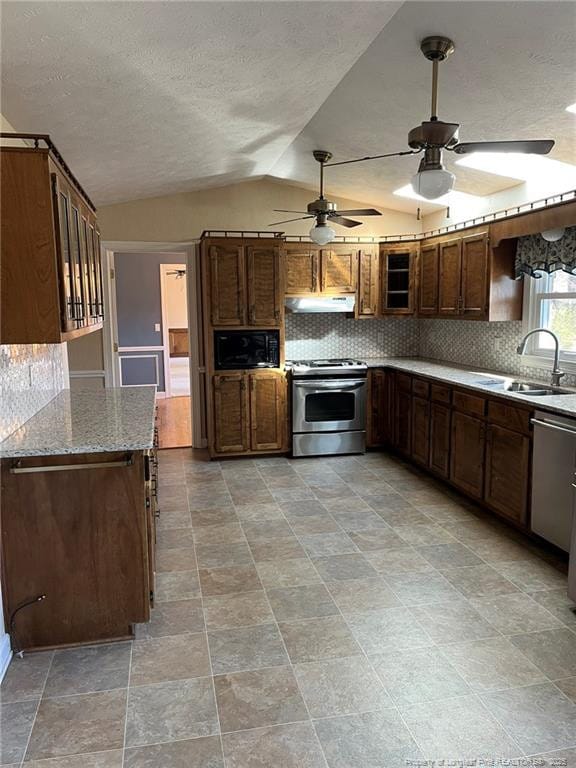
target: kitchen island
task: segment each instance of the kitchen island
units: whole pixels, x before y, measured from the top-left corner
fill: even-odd
[[[153,598],[156,500],[154,437],[155,387],[137,387],[61,393],[30,420],[0,444],[2,505],[0,511],[2,558],[2,583],[6,628],[16,649],[25,650],[99,642],[131,637],[134,623],[148,621]]]

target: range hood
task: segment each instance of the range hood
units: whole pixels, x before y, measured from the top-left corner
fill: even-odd
[[[287,313],[353,313],[355,306],[355,295],[341,295],[337,296],[320,296],[298,297],[288,297],[284,300]]]

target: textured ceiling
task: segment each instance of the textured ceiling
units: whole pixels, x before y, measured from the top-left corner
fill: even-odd
[[[551,157],[576,164],[576,117],[564,109],[576,100],[576,4],[571,2],[316,2],[3,2],[2,7],[2,114],[21,131],[49,132],[98,205],[222,185],[267,174],[309,187],[317,185],[317,166],[309,153],[314,147],[332,150],[336,160],[405,149],[407,131],[429,116],[431,66],[418,51],[419,39],[428,34],[447,34],[455,40],[456,52],[440,70],[440,117],[461,123],[461,140],[551,137],[558,141]],[[416,203],[393,196],[391,191],[407,183],[417,167],[416,158],[399,158],[328,170],[328,190],[345,197],[411,211]],[[457,190],[486,195],[519,182],[456,166]]]
[[[219,185],[265,175],[397,9],[401,3],[315,2],[4,2],[2,8],[2,113],[20,131],[48,132],[98,204]]]

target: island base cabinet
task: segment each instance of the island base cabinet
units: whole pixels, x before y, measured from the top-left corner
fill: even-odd
[[[530,458],[531,444],[530,437],[497,425],[489,425],[487,435],[486,458],[485,502],[498,513],[524,526],[527,521],[528,493],[530,472]]]
[[[2,585],[6,631],[11,634],[14,647],[24,650],[93,643],[132,637],[132,624],[149,621],[151,598],[147,507],[143,452],[65,455],[2,461],[1,475],[2,485],[1,529],[2,541]]]
[[[473,498],[482,499],[483,493],[484,464],[485,426],[483,420],[458,412],[453,412],[452,416],[451,439],[451,458],[450,479],[452,483]]]

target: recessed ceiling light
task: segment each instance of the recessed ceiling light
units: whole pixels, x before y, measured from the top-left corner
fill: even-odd
[[[576,103],[574,103],[566,108],[566,111],[568,111],[576,114]]]
[[[524,181],[542,180],[572,183],[576,181],[576,166],[537,155],[531,155],[516,153],[473,153],[456,161],[456,164],[497,175]]]

